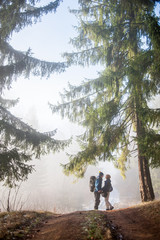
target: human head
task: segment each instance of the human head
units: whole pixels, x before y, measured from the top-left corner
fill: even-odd
[[[99,177],[103,178],[104,175],[103,172],[99,172]]]
[[[112,177],[108,174],[106,174],[106,179],[110,179]]]

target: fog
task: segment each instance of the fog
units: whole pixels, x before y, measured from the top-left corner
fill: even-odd
[[[94,194],[89,189],[89,178],[93,175],[98,176],[99,171],[101,171],[105,174],[110,174],[113,187],[113,190],[110,195],[110,200],[116,209],[133,205],[140,202],[138,170],[138,165],[137,158],[133,157],[129,160],[128,169],[126,172],[126,179],[123,179],[119,170],[114,167],[112,163],[107,161],[101,162],[96,166],[89,166],[83,179],[77,179],[73,176],[68,176],[64,175],[63,170],[59,163],[68,163],[68,157],[65,152],[74,153],[79,150],[77,143],[73,141],[72,145],[65,150],[58,153],[46,155],[39,160],[35,159],[30,163],[35,165],[35,171],[31,174],[26,182],[22,182],[16,195],[16,189],[12,189],[10,200],[10,206],[12,210],[38,210],[49,211],[59,213],[65,213],[80,210],[90,210],[94,208]],[[61,119],[61,127],[57,134],[59,136],[69,136],[69,134],[77,134],[81,132],[81,128],[68,122],[64,123]],[[0,199],[0,210],[5,211],[7,207],[7,200],[9,189],[1,186]],[[35,124],[37,119],[35,113],[31,111],[30,114],[31,123]],[[105,210],[104,198],[102,196],[99,208],[101,210]],[[156,175],[153,180],[154,185],[157,186],[157,175],[159,178],[159,173],[158,169]],[[62,135],[62,129],[64,130]],[[65,135],[65,129],[67,130]],[[104,183],[105,178],[103,180]],[[155,188],[155,190],[159,190]]]
[[[35,168],[36,171],[30,175],[28,181],[22,183],[18,193],[16,201],[18,205],[16,211],[18,208],[34,210],[45,210],[57,212],[67,212],[79,210],[86,210],[93,209],[94,203],[94,194],[90,192],[89,187],[89,179],[91,175],[97,176],[99,171],[103,171],[105,175],[107,173],[111,174],[112,185],[114,189],[110,196],[110,199],[112,203],[117,205],[117,209],[120,201],[120,197],[124,198],[128,195],[133,196],[135,191],[129,192],[128,189],[131,189],[131,185],[129,181],[124,181],[120,175],[119,171],[114,169],[111,163],[107,163],[100,164],[96,167],[90,166],[87,171],[84,178],[76,180],[73,176],[68,177],[64,175],[62,169],[58,164],[65,162],[62,160],[66,158],[65,153],[61,153],[44,157],[40,160],[34,160]],[[7,191],[5,187],[1,192],[0,198],[4,206],[6,206],[7,202],[8,189]],[[100,209],[105,209],[104,200],[101,196],[101,202]],[[15,193],[14,188],[12,192],[14,200]],[[135,185],[138,179],[135,177]],[[12,205],[13,200],[11,200]],[[2,205],[0,208],[2,209]]]
[[[45,210],[59,213],[63,213],[81,210],[91,210],[94,206],[94,194],[89,189],[89,178],[93,175],[98,176],[99,171],[101,171],[105,174],[110,174],[113,187],[113,191],[110,196],[111,203],[115,206],[115,208],[125,207],[140,201],[138,187],[137,161],[135,158],[131,165],[136,166],[128,170],[126,174],[127,178],[124,180],[120,174],[119,170],[114,168],[113,164],[110,162],[101,162],[96,166],[89,166],[83,179],[77,179],[73,176],[68,176],[64,175],[62,167],[59,165],[68,162],[68,157],[65,153],[76,153],[79,148],[76,142],[74,141],[66,150],[58,153],[46,155],[39,160],[35,159],[31,162],[35,167],[35,171],[31,174],[26,182],[21,183],[16,195],[16,189],[12,189],[10,200],[10,205],[11,209],[16,210],[28,209],[31,210]],[[65,138],[75,135],[81,134],[82,128],[65,120],[59,120],[59,128],[57,131],[57,138]],[[0,194],[1,205],[0,208],[3,212],[7,207],[7,200],[9,189],[1,186],[2,190]],[[37,119],[36,113],[31,109],[27,115],[29,124],[31,124],[35,129],[40,124]],[[104,198],[102,196],[99,209],[104,210],[105,208]]]
[[[111,203],[117,208],[126,207],[134,204],[140,202],[138,172],[138,164],[136,156],[130,159],[130,167],[126,173],[126,179],[123,179],[118,169],[115,169],[111,162],[101,162],[96,166],[89,166],[83,179],[76,179],[72,176],[65,176],[59,163],[64,163],[68,162],[68,158],[65,152],[76,153],[79,149],[77,144],[74,140],[72,144],[67,150],[57,153],[48,155],[43,157],[39,160],[35,159],[30,163],[35,165],[35,171],[29,176],[27,181],[21,183],[19,189],[12,189],[10,197],[10,201],[11,209],[16,210],[26,209],[33,210],[44,210],[63,213],[72,211],[93,209],[94,205],[94,194],[89,191],[89,178],[93,175],[98,176],[99,170],[106,174],[110,174],[113,187],[113,191],[110,196]],[[52,115],[47,105],[48,101],[53,104],[59,101],[59,93],[66,87],[68,82],[75,85],[79,84],[86,78],[92,79],[96,76],[97,72],[103,68],[99,66],[87,68],[75,66],[70,68],[64,73],[60,75],[56,74],[47,80],[31,76],[30,80],[20,78],[13,84],[11,89],[5,93],[5,97],[11,99],[20,98],[20,102],[11,112],[34,128],[41,132],[53,131],[57,127],[56,139],[68,139],[69,137],[79,135],[83,129],[75,124],[70,123],[67,119],[62,120],[57,114]],[[68,9],[67,1],[63,2],[56,13],[42,18],[42,22],[27,28],[20,32],[13,34],[11,41],[11,45],[17,49],[25,51],[30,47],[34,53],[34,57],[50,61],[63,61],[60,55],[66,51],[72,51],[71,47],[68,43],[70,38],[75,34],[72,29],[73,22],[75,22],[75,18],[69,14]],[[9,190],[1,182],[0,201],[0,207],[1,211],[5,211],[7,207],[7,201]],[[157,175],[159,179],[159,169],[154,175],[154,183],[157,189],[156,181]],[[101,197],[100,209],[105,209],[104,199]],[[77,1],[71,1],[75,9],[77,5]],[[57,21],[59,25],[57,28]],[[156,196],[159,197],[158,193]]]
[[[113,190],[110,195],[110,200],[116,209],[133,205],[140,202],[138,167],[138,163],[137,156],[133,156],[129,159],[127,164],[128,168],[125,179],[122,178],[120,171],[113,166],[112,162],[104,161],[106,162],[101,162],[96,166],[89,166],[83,179],[77,179],[73,176],[68,176],[64,175],[62,167],[59,165],[69,162],[67,153],[75,154],[80,148],[74,139],[72,144],[67,148],[59,153],[51,154],[41,157],[41,159],[35,159],[31,162],[35,167],[35,171],[29,175],[27,182],[20,183],[20,188],[16,194],[16,189],[12,189],[10,200],[11,209],[16,210],[20,210],[24,209],[31,210],[42,210],[60,213],[70,212],[80,210],[90,210],[94,208],[94,194],[89,189],[89,180],[92,175],[98,176],[99,171],[101,171],[105,174],[110,174],[113,187]],[[32,104],[20,111],[21,107],[19,105],[23,106],[23,101],[11,111],[16,115],[21,118],[34,128],[40,131],[48,131],[57,128],[57,133],[55,136],[56,139],[67,139],[72,136],[76,136],[82,133],[83,128],[70,122],[66,119],[62,120],[60,116],[51,114],[50,109],[46,108],[44,102],[40,109]],[[0,201],[0,207],[1,211],[5,211],[7,208],[7,200],[9,192],[9,188],[4,187],[1,182]],[[160,171],[158,169],[154,170],[151,170],[152,177],[156,198],[159,198]],[[153,107],[157,107],[159,104],[159,97],[150,103]],[[105,208],[104,199],[102,196],[99,209],[104,210]],[[28,80],[23,80],[23,85],[28,84]],[[12,90],[7,93],[12,95]],[[41,111],[46,113],[42,116]],[[14,88],[13,93],[17,94]]]

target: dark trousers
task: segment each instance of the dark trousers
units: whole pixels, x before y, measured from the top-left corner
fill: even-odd
[[[100,203],[100,193],[98,192],[94,192],[95,202],[94,209],[98,209],[98,207]]]

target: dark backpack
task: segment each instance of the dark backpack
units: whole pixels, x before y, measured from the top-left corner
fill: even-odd
[[[110,192],[114,191],[113,190],[113,188],[111,184],[109,191]]]
[[[95,183],[96,177],[95,176],[91,176],[90,178],[89,187],[91,192],[93,192],[95,188]]]
[[[107,197],[107,192],[112,192],[113,190],[113,189],[111,182],[109,188],[106,189],[104,186],[102,189],[102,195],[101,193],[102,197]]]

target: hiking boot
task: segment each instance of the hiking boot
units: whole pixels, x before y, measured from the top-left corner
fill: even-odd
[[[107,211],[111,209],[107,208],[106,211]]]
[[[110,209],[111,210],[115,209],[114,208],[113,205]]]

